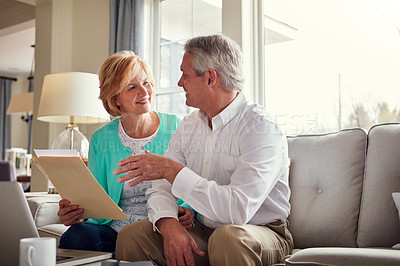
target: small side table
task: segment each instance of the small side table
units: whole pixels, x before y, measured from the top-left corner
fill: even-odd
[[[29,175],[20,175],[18,176],[17,177],[17,181],[20,182],[26,183],[30,182],[31,178],[31,176]]]

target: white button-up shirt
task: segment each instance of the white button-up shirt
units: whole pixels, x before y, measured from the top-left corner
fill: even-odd
[[[215,228],[222,224],[235,224],[239,225],[248,224],[262,225],[287,218],[290,212],[290,189],[288,183],[289,160],[287,150],[287,142],[285,137],[266,113],[264,108],[247,102],[243,93],[239,93],[235,100],[220,113],[212,119],[210,129],[208,116],[203,112],[198,110],[185,117],[172,137],[165,155],[170,158],[186,166],[177,175],[172,185],[167,180],[158,180],[153,182],[153,188],[147,190],[149,218],[154,225],[158,219],[166,217],[177,217],[177,211],[176,198],[181,198],[198,212],[196,219],[208,227]]]

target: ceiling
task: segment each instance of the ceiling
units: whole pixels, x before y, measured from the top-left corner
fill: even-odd
[[[35,4],[44,0],[0,0],[0,75],[11,77],[15,77],[22,74],[28,74],[32,71],[34,56],[34,48],[32,47],[35,43]],[[266,32],[266,44],[284,41],[292,39],[286,37],[292,35],[287,32],[283,35],[281,34],[283,30],[287,31],[288,29],[292,32],[297,30],[266,16],[265,26]],[[197,7],[202,13],[202,17],[207,15],[209,8],[209,0],[204,0],[198,3],[203,4]],[[209,17],[206,21],[209,20],[216,24],[215,20]],[[173,9],[177,8],[175,5]],[[204,9],[200,8],[204,6]]]
[[[0,0],[0,75],[10,77],[15,77],[22,74],[30,74],[34,57],[34,50],[31,46],[35,44],[35,9],[33,5],[14,0]]]

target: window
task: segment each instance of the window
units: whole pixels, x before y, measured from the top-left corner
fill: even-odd
[[[268,19],[266,26],[274,30],[276,26],[280,26],[282,30],[267,32],[266,37],[269,42],[265,47],[266,77],[266,106],[275,116],[277,123],[289,134],[302,134],[333,131],[344,128],[359,127],[367,129],[375,123],[400,121],[400,77],[399,73],[400,55],[400,24],[398,19],[400,11],[400,3],[396,0],[304,0],[300,1],[282,0],[266,0],[264,12]]]
[[[160,36],[155,36],[160,39],[160,60],[158,72],[155,76],[158,77],[157,83],[158,87],[156,90],[156,109],[159,111],[173,113],[183,116],[189,113],[192,109],[185,105],[185,95],[182,89],[176,85],[181,75],[180,66],[183,54],[183,47],[186,40],[195,36],[213,34],[222,32],[222,17],[221,12],[222,4],[222,0],[165,0],[158,5],[160,9],[160,16],[159,20],[160,28]]]

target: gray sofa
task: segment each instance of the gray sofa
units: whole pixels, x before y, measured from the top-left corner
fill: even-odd
[[[292,191],[291,199],[292,209],[289,219],[289,228],[293,235],[295,248],[292,256],[284,262],[288,265],[400,265],[400,250],[391,249],[393,245],[400,243],[400,225],[398,212],[392,198],[392,192],[400,192],[400,124],[383,124],[374,126],[369,132],[359,129],[350,129],[328,134],[288,137],[290,164],[290,184]],[[46,198],[27,199],[34,212],[41,236],[59,236],[68,228],[59,223],[56,214],[58,206],[53,203],[59,201],[55,198],[52,203],[46,203]]]
[[[290,185],[292,192],[291,199],[292,209],[289,218],[289,228],[293,235],[295,249],[292,256],[286,260],[286,265],[364,265],[400,265],[400,251],[391,247],[400,242],[400,225],[398,211],[392,197],[392,192],[400,192],[400,124],[392,123],[376,125],[367,132],[361,129],[350,129],[328,134],[288,137],[290,164]]]

